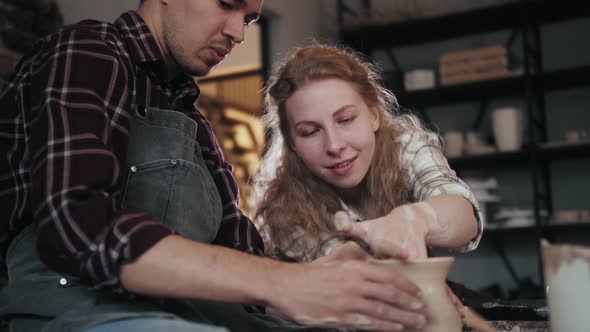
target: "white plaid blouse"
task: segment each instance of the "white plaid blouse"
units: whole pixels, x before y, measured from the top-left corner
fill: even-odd
[[[480,241],[484,227],[478,202],[469,188],[456,174],[450,167],[440,148],[437,136],[418,132],[406,132],[398,138],[402,144],[400,163],[400,168],[407,173],[412,193],[411,200],[418,202],[437,195],[450,194],[461,196],[468,200],[473,206],[478,224],[478,233],[468,244],[455,250],[461,252],[467,252],[476,249]],[[293,247],[286,254],[292,257],[305,257],[305,260],[312,260],[328,254],[336,247],[345,241],[339,238],[334,238],[326,242],[320,250],[317,257],[310,257],[306,254],[301,255],[303,248],[309,248],[308,253],[317,244],[310,239],[306,239],[302,231],[294,234],[294,239],[298,239],[300,246]],[[342,207],[349,215],[351,219],[361,221],[365,219],[360,213],[341,201]],[[326,234],[323,238],[327,239],[331,235]]]

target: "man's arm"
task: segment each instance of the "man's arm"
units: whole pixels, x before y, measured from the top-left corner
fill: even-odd
[[[129,82],[133,73],[112,44],[105,42],[101,33],[87,28],[70,28],[47,39],[30,66],[30,85],[23,88],[22,102],[28,102],[26,118],[27,142],[31,171],[31,208],[37,228],[39,254],[42,261],[54,271],[77,278],[95,287],[119,287],[118,272],[120,262],[134,259],[172,231],[137,210],[120,208],[114,196],[122,170],[117,149],[126,142],[129,99]]]
[[[419,328],[425,324],[425,309],[420,301],[417,287],[390,269],[358,258],[337,257],[307,264],[284,263],[243,253],[235,250],[196,242],[172,235],[160,241],[137,260],[123,264],[120,272],[122,284],[130,291],[145,294],[168,297],[193,298],[242,303],[254,303],[269,306],[286,317],[301,323],[314,326],[360,328],[381,331],[399,330],[404,326]]]

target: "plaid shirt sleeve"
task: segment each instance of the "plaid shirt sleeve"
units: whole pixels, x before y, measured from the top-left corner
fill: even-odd
[[[128,98],[129,66],[122,64],[120,56],[93,31],[77,30],[66,30],[45,43],[28,65],[29,71],[20,75],[31,75],[30,85],[22,87],[20,97],[28,99],[29,107],[22,106],[26,118],[27,144],[30,161],[32,189],[32,209],[38,228],[38,246],[41,259],[54,270],[83,280],[97,287],[110,287],[121,291],[118,269],[121,263],[138,257],[171,231],[138,211],[128,209],[122,210],[112,196],[121,173],[120,164],[112,145],[115,137],[127,136],[127,116],[124,110],[129,104]]]
[[[223,215],[221,225],[216,238],[213,243],[257,255],[263,257],[264,249],[263,240],[251,220],[243,214],[239,207],[239,188],[236,180],[233,174],[233,166],[227,162],[220,147],[208,120],[204,118],[198,111],[195,115],[201,129],[206,129],[197,131],[197,139],[200,144],[204,159],[209,171],[212,176],[217,187],[222,201]]]
[[[483,224],[479,205],[474,195],[469,188],[456,174],[450,167],[445,157],[443,156],[438,139],[434,134],[429,134],[417,132],[405,133],[401,136],[401,140],[403,147],[401,154],[401,161],[402,167],[408,174],[414,200],[421,201],[434,196],[445,194],[450,194],[462,196],[472,204],[478,224],[478,232],[475,238],[464,247],[458,249],[458,251],[465,252],[473,250],[478,247],[483,231]]]

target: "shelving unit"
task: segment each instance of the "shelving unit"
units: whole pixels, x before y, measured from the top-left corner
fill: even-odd
[[[527,144],[519,151],[466,156],[449,159],[450,166],[459,171],[468,169],[506,167],[513,165],[523,165],[530,169],[533,209],[536,223],[532,226],[497,228],[488,231],[505,263],[511,265],[496,239],[506,232],[526,232],[537,238],[564,231],[581,230],[590,230],[590,223],[555,225],[549,223],[549,218],[542,217],[540,211],[545,210],[552,216],[553,205],[549,164],[554,161],[583,159],[590,157],[590,142],[572,143],[552,142],[548,141],[545,94],[549,92],[565,90],[580,87],[590,87],[590,58],[586,64],[549,71],[544,70],[543,61],[541,26],[590,16],[590,8],[586,1],[566,0],[557,4],[553,1],[543,0],[522,0],[484,8],[431,17],[378,25],[370,24],[371,0],[360,0],[365,24],[352,27],[343,26],[343,14],[352,12],[343,0],[338,0],[341,28],[340,38],[343,43],[371,57],[374,51],[385,51],[395,68],[400,69],[399,64],[392,53],[392,49],[507,30],[512,32],[507,45],[511,47],[515,35],[520,34],[522,38],[521,52],[523,69],[521,74],[503,78],[408,92],[401,90],[390,82],[399,82],[400,75],[384,77],[387,86],[395,92],[399,102],[403,108],[420,111],[429,107],[471,102],[483,102],[474,128],[481,122],[487,101],[498,98],[520,98],[524,100],[529,127]],[[539,279],[543,282],[543,270],[539,244],[536,240]],[[514,272],[513,266],[506,266],[510,271]]]
[[[590,221],[583,221],[585,222],[574,223],[552,224],[541,226],[541,231],[553,231],[557,230],[572,231],[577,231],[583,229],[590,230]],[[502,226],[498,227],[493,227],[486,230],[488,232],[498,233],[507,232],[529,232],[533,229],[535,229],[535,226]]]
[[[501,30],[518,28],[527,23],[547,24],[572,19],[590,16],[590,9],[586,1],[566,0],[557,5],[553,1],[545,0],[529,1],[509,3],[495,6],[421,19],[410,20],[399,23],[394,23],[383,25],[369,25],[350,28],[342,26],[340,37],[342,41],[360,50],[371,50],[380,48],[395,47],[444,40],[460,36],[466,36]],[[343,1],[339,0],[339,11],[342,13],[345,6]],[[364,6],[370,8],[371,1],[363,0]],[[523,21],[524,17],[528,21]]]
[[[407,108],[437,106],[461,102],[478,101],[484,99],[504,97],[515,97],[524,95],[527,85],[527,78],[521,75],[506,78],[476,82],[472,83],[447,86],[409,92],[402,91],[396,95],[400,104]],[[581,67],[570,68],[534,74],[529,78],[543,85],[545,92],[561,90],[584,85],[590,85],[590,66],[579,66]]]
[[[460,169],[482,167],[496,167],[499,165],[503,165],[517,163],[530,162],[531,149],[535,149],[538,156],[541,160],[546,162],[560,160],[573,160],[583,158],[588,158],[590,155],[590,142],[582,143],[560,143],[555,144],[553,143],[546,143],[530,147],[526,147],[519,151],[511,152],[500,152],[477,155],[470,155],[449,159],[450,166],[454,169]]]

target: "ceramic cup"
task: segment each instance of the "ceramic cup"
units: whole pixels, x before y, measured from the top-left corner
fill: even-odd
[[[543,259],[545,282],[548,301],[551,331],[558,331],[577,332],[588,331],[590,326],[590,311],[589,307],[590,295],[590,247],[563,244],[553,245],[542,239],[541,244]]]
[[[461,156],[463,152],[464,148],[464,136],[462,132],[456,131],[449,131],[443,135],[444,143],[444,155],[448,158],[452,158]]]
[[[497,147],[499,151],[515,151],[521,148],[523,140],[523,114],[518,108],[512,107],[505,107],[503,108],[499,108],[493,111],[492,116],[492,125]]]
[[[404,329],[404,331],[438,332],[442,331],[449,332],[458,332],[462,331],[462,323],[459,312],[449,297],[446,281],[447,274],[455,260],[453,257],[437,257],[433,258],[420,259],[403,262],[396,260],[373,260],[374,263],[391,267],[416,284],[421,290],[429,314],[428,319],[428,324],[422,330]]]

